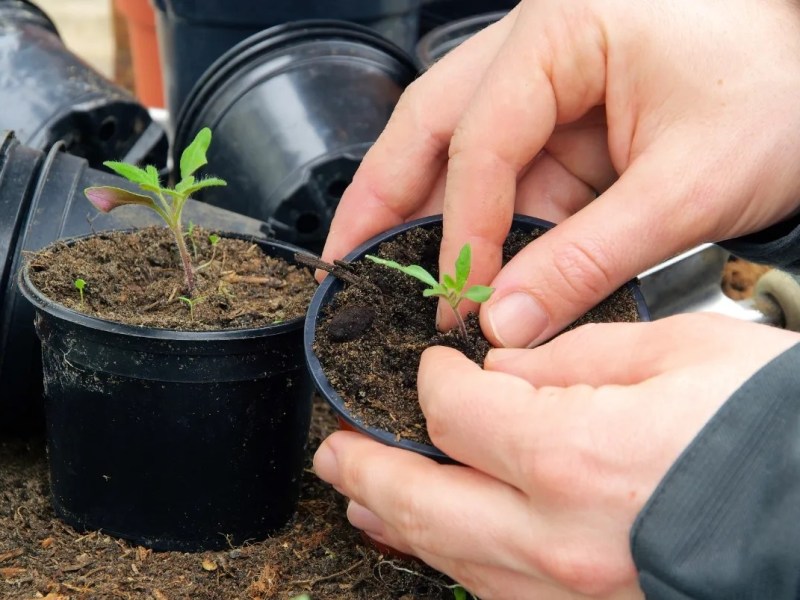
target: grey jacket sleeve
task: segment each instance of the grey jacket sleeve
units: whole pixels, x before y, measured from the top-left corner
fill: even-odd
[[[672,467],[638,517],[631,532],[632,552],[642,586],[649,600],[718,600],[800,600],[800,348],[798,344],[767,364],[740,388],[721,408]]]

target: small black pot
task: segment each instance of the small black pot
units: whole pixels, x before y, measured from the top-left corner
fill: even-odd
[[[115,175],[87,167],[87,160],[61,152],[62,144],[56,144],[47,154],[20,144],[11,132],[0,130],[0,430],[20,432],[41,429],[42,412],[40,350],[33,328],[33,309],[19,296],[14,275],[19,271],[24,254],[36,251],[61,238],[83,235],[98,231],[159,224],[158,217],[150,211],[135,207],[122,207],[109,214],[97,213],[82,193],[86,187],[104,185],[133,188],[127,181]],[[271,232],[265,223],[190,199],[185,207],[184,219],[209,228],[246,234],[263,239]]]
[[[428,69],[436,62],[453,49],[486,27],[496,22],[506,15],[508,11],[498,11],[500,12],[485,13],[450,22],[434,29],[421,38],[416,47],[416,59],[420,69],[424,71]]]
[[[100,530],[154,549],[188,551],[211,550],[262,538],[285,524],[293,514],[298,497],[310,417],[312,385],[302,361],[302,319],[255,329],[203,332],[176,331],[124,325],[78,313],[46,298],[31,282],[27,265],[20,273],[20,290],[36,309],[35,328],[42,344],[48,452],[53,507],[60,519],[81,530]],[[293,262],[297,247],[251,239],[269,254]]]
[[[408,55],[370,29],[343,22],[317,21],[276,27],[252,36],[215,62],[192,92],[179,116],[174,146],[177,165],[178,149],[184,148],[204,125],[214,129],[214,145],[209,151],[209,162],[215,165],[215,173],[229,182],[223,193],[210,187],[197,196],[207,202],[271,223],[277,238],[317,251],[323,246],[334,210],[367,149],[380,135],[405,87],[415,78],[417,69]]]
[[[125,157],[136,144],[136,153],[130,157],[161,166],[166,163],[167,141],[165,132],[151,120],[148,111],[127,92],[109,81],[71,52],[64,46],[51,20],[38,8],[26,0],[6,0],[0,3],[0,61],[0,130],[15,130],[18,138],[25,144],[39,150],[47,150],[61,140],[69,152],[85,158],[94,166],[100,166],[104,159]]]
[[[306,362],[317,389],[338,415],[341,428],[359,432],[387,445],[412,451],[442,463],[453,463],[453,460],[434,446],[397,438],[393,433],[366,425],[352,415],[347,409],[343,400],[330,384],[313,349],[317,326],[323,309],[331,302],[336,294],[343,289],[342,281],[329,275],[318,288],[310,304],[304,327],[304,346]],[[428,228],[441,225],[443,216],[437,215],[408,222],[391,229],[369,240],[352,251],[344,259],[345,263],[363,258],[367,254],[373,254],[380,245],[411,229],[419,227]],[[535,229],[551,229],[555,224],[528,216],[515,215],[513,222],[513,229],[529,232]],[[649,312],[636,280],[626,283],[635,300],[640,320],[650,321]]]
[[[408,51],[412,51],[417,37],[419,0],[306,0],[299,2],[292,0],[272,0],[254,3],[250,0],[154,0],[159,45],[168,107],[171,114],[178,114],[192,88],[211,64],[238,43],[261,31],[275,26],[308,19],[337,19],[367,26]]]

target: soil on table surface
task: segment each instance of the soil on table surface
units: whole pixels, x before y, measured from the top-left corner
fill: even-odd
[[[419,358],[426,348],[436,345],[455,347],[480,365],[491,346],[481,333],[478,320],[473,314],[467,319],[468,341],[464,340],[457,329],[444,333],[436,332],[435,325],[436,299],[422,297],[423,284],[395,270],[365,260],[352,263],[351,267],[356,276],[369,283],[361,285],[347,285],[323,312],[316,333],[314,348],[329,382],[344,400],[348,411],[364,424],[390,432],[398,438],[430,444],[424,417],[418,403],[416,381]],[[438,279],[438,256],[442,228],[417,228],[379,246],[376,255],[404,264],[420,264]],[[636,321],[640,320],[631,290],[624,286],[571,325],[568,330],[588,322]],[[545,230],[537,230],[532,233],[512,232],[505,244],[503,262],[507,261]]]
[[[750,262],[731,255],[723,270],[722,282],[721,284],[723,292],[729,297],[735,300],[741,300],[752,296],[754,287],[761,275],[770,270],[770,266]]]
[[[335,428],[335,422],[327,406],[317,400],[313,416],[307,468],[297,515],[285,528],[270,539],[218,552],[193,553],[154,552],[98,532],[80,533],[57,520],[49,504],[46,460],[43,441],[0,438],[0,597],[4,600],[115,600],[289,600],[305,592],[314,600],[374,600],[378,599],[429,600],[453,599],[450,579],[420,564],[385,556],[361,544],[360,534],[346,521],[344,499],[310,472],[311,456],[321,440]]]
[[[210,240],[210,231],[195,227],[185,237],[195,271],[196,289],[190,297],[187,292],[184,274],[173,233],[165,227],[152,227],[130,232],[101,233],[70,245],[59,243],[31,256],[30,263],[32,281],[45,296],[74,310],[108,320],[140,326],[181,330],[209,330],[255,328],[303,316],[317,286],[308,268],[291,265],[281,258],[267,256],[257,244],[247,240],[221,237],[215,247]],[[79,278],[85,281],[83,298],[74,284]]]

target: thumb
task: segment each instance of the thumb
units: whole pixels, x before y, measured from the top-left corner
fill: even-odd
[[[669,162],[654,153],[640,156],[616,183],[594,201],[530,244],[513,258],[495,278],[491,285],[497,290],[480,311],[482,330],[494,346],[515,347],[532,347],[550,338],[648,267],[702,241],[718,224],[709,218],[707,203],[694,198],[705,187],[694,184],[704,175],[680,158]],[[683,177],[664,176],[682,172]]]

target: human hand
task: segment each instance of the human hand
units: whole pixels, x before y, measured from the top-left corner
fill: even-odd
[[[796,4],[775,0],[711,0],[645,1],[525,0],[509,15],[458,47],[407,89],[382,136],[370,150],[341,201],[322,258],[335,260],[364,240],[405,220],[442,211],[445,216],[440,265],[449,269],[463,243],[472,243],[474,262],[471,283],[492,284],[497,291],[481,310],[482,329],[494,345],[524,347],[546,340],[625,282],[653,264],[699,243],[725,239],[761,229],[792,214],[800,198],[800,103],[800,10]],[[502,246],[514,211],[562,223],[515,257],[499,274]],[[440,326],[450,328],[453,317],[442,309]]]
[[[347,513],[352,523],[377,540],[421,559],[451,576],[482,599],[642,598],[628,540],[633,522],[671,465],[728,397],[762,366],[800,340],[799,334],[711,315],[684,315],[651,323],[586,325],[532,350],[491,350],[483,370],[452,349],[434,347],[424,353],[419,372],[419,395],[431,438],[438,447],[465,466],[441,465],[416,454],[384,446],[352,432],[336,432],[319,448],[313,465],[318,475],[352,499]]]

